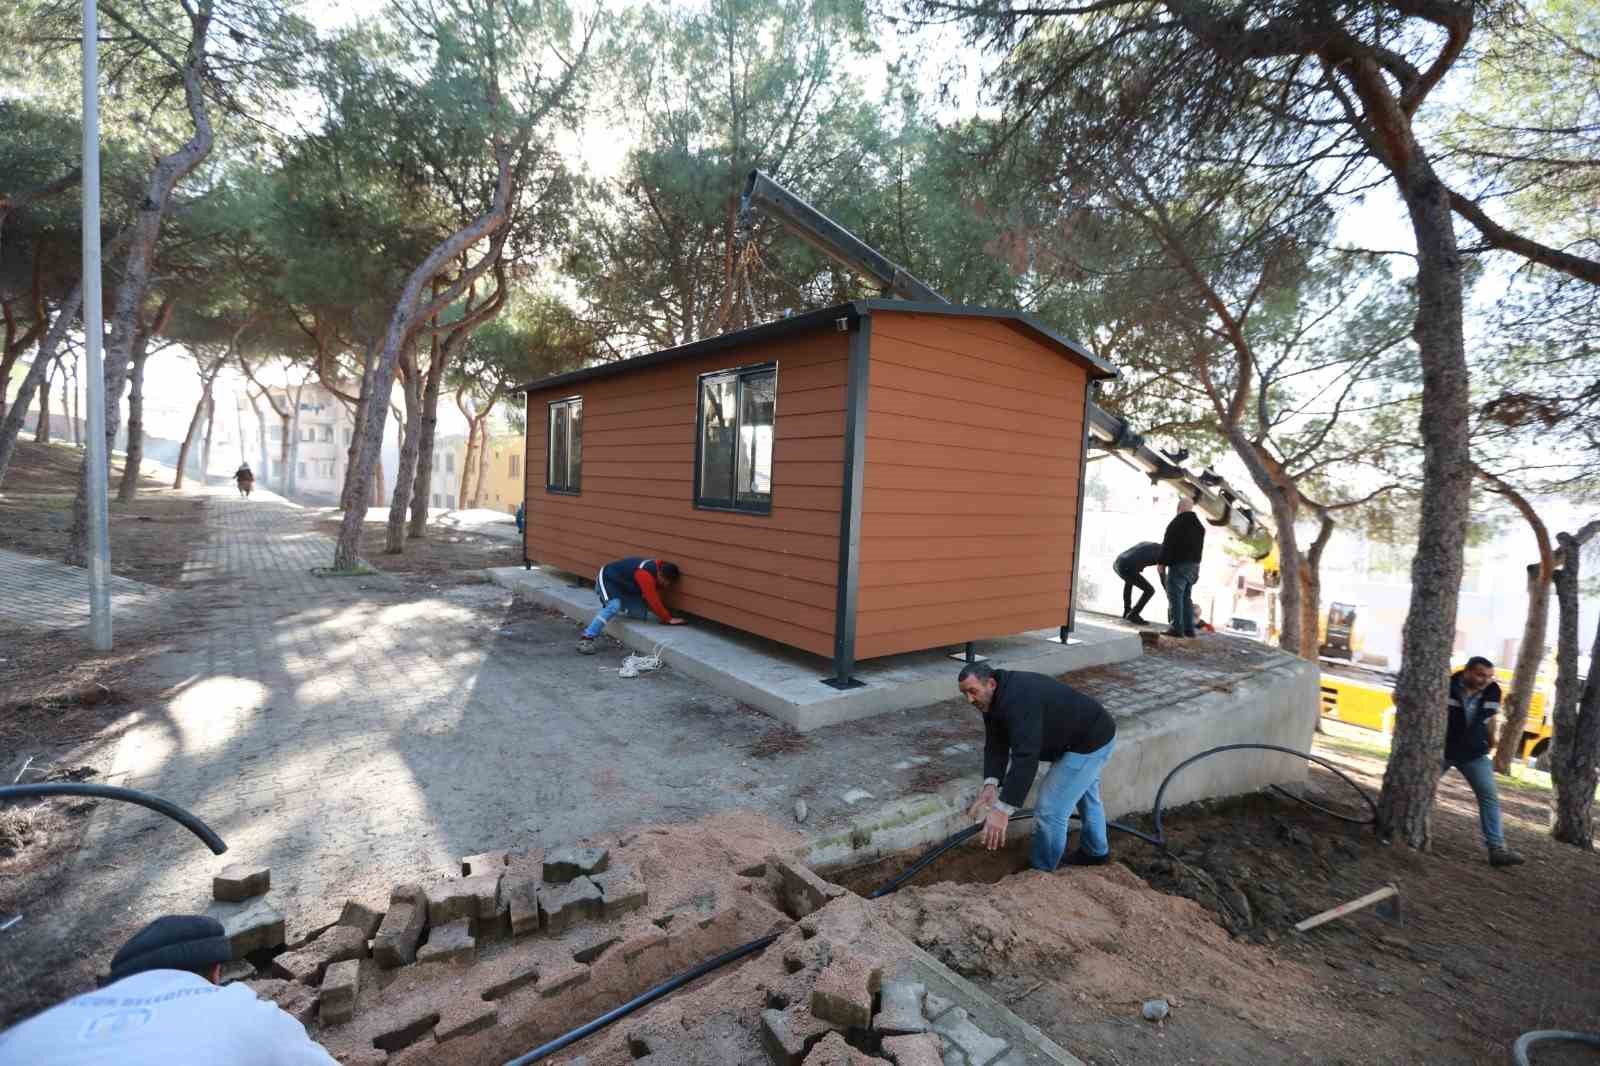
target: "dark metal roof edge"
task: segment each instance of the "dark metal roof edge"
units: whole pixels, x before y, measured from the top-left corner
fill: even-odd
[[[540,379],[518,386],[517,391],[523,393],[567,386],[707,354],[748,342],[761,342],[828,326],[841,317],[849,317],[852,327],[859,319],[863,310],[858,302],[848,302],[776,320],[771,322],[622,360],[601,364]]]
[[[1097,357],[1082,344],[1060,334],[1030,313],[1004,308],[883,298],[860,301],[867,311],[878,310],[993,318],[1017,322],[1063,348],[1084,362],[1102,378],[1113,378],[1121,376],[1117,370]]]

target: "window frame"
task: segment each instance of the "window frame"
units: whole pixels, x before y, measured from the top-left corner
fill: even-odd
[[[742,417],[744,383],[747,378],[768,373],[773,375],[773,402],[772,421],[774,464],[776,457],[776,426],[778,419],[778,360],[742,365],[699,374],[696,379],[696,406],[693,499],[694,509],[749,515],[768,516],[772,513],[775,491],[769,489],[765,503],[740,502],[737,490],[738,454],[736,449],[730,467],[733,483],[728,497],[707,498],[702,485],[705,438],[705,387],[708,379],[733,378],[735,382],[734,408],[737,417]],[[740,425],[736,423],[734,437],[737,441]]]
[[[548,402],[545,433],[546,445],[546,475],[545,490],[547,494],[577,496],[582,495],[582,483],[581,474],[582,466],[581,451],[578,465],[579,476],[577,488],[571,487],[572,473],[571,442],[572,444],[570,408],[576,405],[580,413],[584,405],[582,394],[576,394]],[[559,407],[568,408],[566,452],[567,466],[565,481],[559,484],[552,480],[554,452],[551,442],[554,426],[555,411]]]

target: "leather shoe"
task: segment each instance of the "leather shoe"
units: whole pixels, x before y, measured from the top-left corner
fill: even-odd
[[[1103,855],[1093,855],[1080,848],[1063,857],[1061,865],[1074,866],[1096,866],[1108,864],[1112,859],[1109,851]]]

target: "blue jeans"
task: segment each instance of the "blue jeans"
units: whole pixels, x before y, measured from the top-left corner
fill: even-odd
[[[1051,871],[1056,869],[1066,848],[1070,815],[1076,809],[1081,819],[1080,848],[1092,855],[1101,856],[1109,852],[1104,810],[1100,794],[1100,775],[1115,746],[1114,739],[1095,751],[1083,754],[1069,753],[1053,764],[1039,788],[1035,817],[1036,822],[1029,863],[1035,869]]]
[[[1171,564],[1168,568],[1165,585],[1169,604],[1169,615],[1173,630],[1187,636],[1195,636],[1196,630],[1191,593],[1198,579],[1200,568],[1198,563]]]
[[[1486,754],[1469,760],[1459,761],[1444,760],[1444,768],[1448,770],[1452,766],[1462,774],[1475,794],[1479,810],[1480,826],[1486,847],[1492,850],[1499,850],[1505,847],[1498,795],[1490,756]]]
[[[619,614],[624,613],[633,618],[645,618],[646,610],[642,597],[630,595],[613,596],[610,600],[601,599],[602,609],[583,631],[582,635],[584,639],[594,639],[602,633],[609,622]],[[601,597],[597,586],[597,598]]]

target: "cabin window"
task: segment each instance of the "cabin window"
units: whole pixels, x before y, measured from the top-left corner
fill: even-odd
[[[580,396],[549,403],[548,435],[549,439],[547,483],[547,491],[561,493],[579,493],[581,486],[582,421],[582,400]]]
[[[775,422],[776,364],[769,364],[701,375],[699,387],[697,458],[695,504],[699,507],[770,514],[772,495],[772,462]]]

